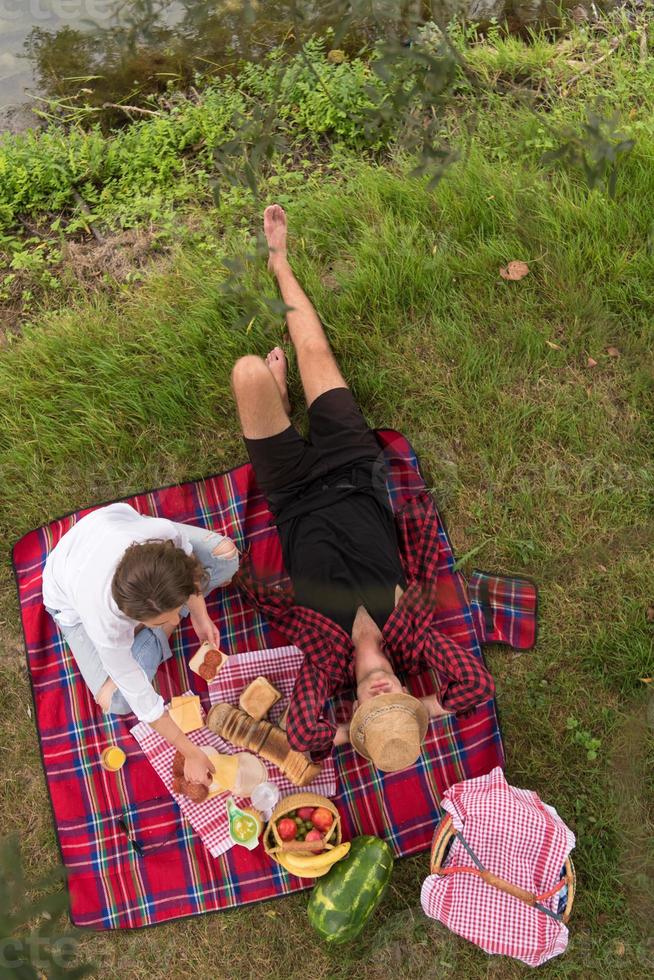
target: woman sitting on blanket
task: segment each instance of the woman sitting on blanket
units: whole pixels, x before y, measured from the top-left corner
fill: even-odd
[[[128,504],[118,503],[97,509],[77,522],[61,539],[47,559],[43,575],[43,599],[46,608],[58,624],[85,681],[102,710],[113,715],[134,712],[139,720],[145,721],[185,755],[185,778],[195,782],[208,782],[208,770],[214,770],[206,755],[186,737],[164,709],[163,700],[150,683],[161,663],[172,656],[168,639],[183,617],[189,614],[198,640],[219,644],[220,633],[208,614],[204,596],[218,586],[229,583],[239,567],[239,554],[231,539],[208,529],[141,515]]]

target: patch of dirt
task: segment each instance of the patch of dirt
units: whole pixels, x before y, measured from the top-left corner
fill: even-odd
[[[72,272],[80,284],[89,287],[107,285],[113,283],[122,284],[134,278],[134,273],[142,270],[152,261],[154,251],[159,251],[159,247],[155,247],[157,236],[154,230],[134,229],[117,233],[98,241],[94,239],[78,242],[71,241],[66,244],[62,258],[62,265]]]
[[[68,241],[63,248],[61,259],[56,265],[49,266],[48,271],[59,280],[63,287],[58,290],[38,287],[28,272],[18,272],[11,285],[10,294],[0,310],[0,349],[6,346],[9,335],[20,336],[23,322],[31,317],[33,311],[43,301],[51,309],[66,305],[72,292],[80,288],[87,293],[95,290],[109,291],[127,283],[137,285],[142,277],[142,272],[166,255],[167,250],[162,244],[156,229],[131,229],[96,238],[91,237],[77,241]],[[29,308],[24,303],[25,290],[31,293]]]
[[[355,265],[351,258],[339,258],[330,263],[322,273],[320,277],[321,284],[327,289],[331,291],[339,291],[342,287],[342,283],[348,279],[353,273]]]
[[[6,303],[0,311],[0,349],[7,347],[7,337],[10,335],[16,335],[20,334],[20,325],[23,311],[22,306],[18,303]]]

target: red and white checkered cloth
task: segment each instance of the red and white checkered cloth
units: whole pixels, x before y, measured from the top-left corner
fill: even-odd
[[[545,894],[560,881],[565,860],[575,844],[575,837],[553,808],[543,803],[536,793],[512,787],[507,782],[500,767],[486,775],[454,784],[443,796],[442,805],[485,869],[509,882],[537,895]],[[422,883],[421,902],[425,913],[441,922],[454,932],[475,943],[488,953],[512,956],[534,967],[565,951],[569,932],[562,922],[487,883],[475,874],[455,873],[446,876],[431,875]],[[459,839],[455,838],[443,867],[474,867],[473,861]],[[540,903],[556,913],[560,896],[559,892]]]
[[[264,676],[283,696],[269,711],[268,717],[271,722],[278,723],[289,702],[297,674],[304,660],[302,652],[294,645],[270,649],[251,651],[229,656],[215,679],[208,683],[209,696],[211,704],[225,702],[238,706],[240,694],[257,676]],[[302,791],[314,792],[329,797],[336,794],[336,773],[333,755],[323,761],[321,772],[314,781],[302,788]],[[276,784],[282,796],[299,791],[298,787],[291,783],[274,764],[266,762],[270,780]]]
[[[156,732],[146,722],[141,722],[131,729],[131,733],[138,742],[149,761],[179,806],[185,817],[199,836],[213,857],[218,857],[234,845],[229,833],[229,825],[226,804],[229,793],[225,792],[201,804],[194,803],[185,796],[172,792],[172,765],[176,750],[170,743]],[[188,733],[188,738],[197,745],[211,745],[221,752],[231,754],[234,749],[205,727]],[[250,805],[250,801],[235,798],[237,805],[246,806]]]

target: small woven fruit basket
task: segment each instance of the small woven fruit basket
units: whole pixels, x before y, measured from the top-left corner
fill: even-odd
[[[277,854],[283,851],[290,853],[308,855],[316,852],[317,848],[321,850],[329,850],[341,843],[342,837],[340,815],[336,807],[329,798],[310,792],[302,792],[289,795],[281,799],[273,811],[263,834],[263,843],[266,853],[275,861]],[[281,819],[302,808],[320,808],[328,810],[334,818],[331,825],[324,835],[321,842],[315,842],[315,846],[296,840],[284,841],[279,834],[277,824]]]
[[[531,905],[537,905],[559,892],[559,897],[555,912],[566,925],[570,917],[574,901],[576,888],[576,874],[571,858],[567,857],[561,873],[561,881],[545,895],[534,895],[488,872],[482,872],[476,868],[448,868],[445,863],[452,844],[458,834],[449,815],[440,822],[435,832],[431,848],[430,867],[431,874],[440,875],[465,872],[477,874],[499,889],[513,895]]]

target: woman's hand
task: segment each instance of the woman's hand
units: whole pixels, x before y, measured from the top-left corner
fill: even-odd
[[[201,643],[208,642],[212,647],[219,648],[220,644],[220,632],[217,626],[212,620],[206,611],[204,615],[196,616],[191,613],[191,621],[196,634]]]
[[[166,710],[161,717],[150,723],[152,728],[156,731],[184,756],[184,775],[189,782],[202,783],[209,787],[212,781],[210,774],[215,772],[215,767],[205,752],[191,741],[182,731]]]
[[[195,783],[202,783],[208,787],[212,782],[211,775],[215,770],[213,763],[203,751],[194,746],[195,751],[191,752],[185,756],[184,771],[185,778],[190,782]]]
[[[201,643],[206,642],[210,643],[212,647],[219,648],[220,642],[220,633],[218,628],[209,615],[204,597],[200,595],[191,595],[187,602],[193,627],[196,634]]]

